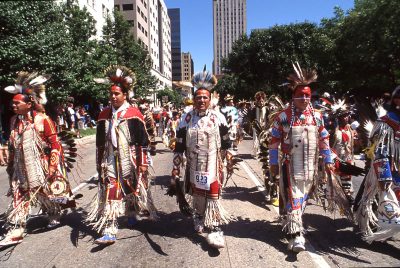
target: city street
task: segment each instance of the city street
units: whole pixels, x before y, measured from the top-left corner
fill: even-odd
[[[322,207],[310,201],[304,220],[307,226],[307,251],[297,254],[289,253],[286,248],[287,244],[278,221],[277,209],[265,204],[261,176],[261,166],[251,155],[252,141],[248,139],[239,144],[239,154],[244,160],[223,191],[223,205],[235,220],[223,228],[227,246],[219,251],[209,247],[204,237],[194,233],[191,220],[180,213],[175,199],[165,195],[171,170],[172,152],[161,143],[157,144],[157,154],[154,158],[154,171],[156,175],[153,182],[152,191],[159,217],[157,221],[141,220],[131,229],[127,228],[126,219],[121,217],[117,243],[107,247],[95,245],[93,242],[99,235],[84,223],[84,219],[92,199],[96,193],[95,148],[94,137],[90,136],[79,140],[80,163],[70,178],[75,193],[80,193],[84,196],[78,200],[78,208],[63,216],[61,227],[47,231],[45,217],[33,216],[28,224],[28,233],[21,245],[0,250],[0,267],[367,267],[400,266],[400,240],[395,240],[369,245],[361,240],[353,223],[338,214],[325,213]],[[8,180],[4,167],[0,167],[0,211],[4,212],[11,200],[5,196],[8,190]],[[358,185],[362,178],[355,178]]]

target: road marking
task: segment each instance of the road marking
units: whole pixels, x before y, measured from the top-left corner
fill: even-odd
[[[73,189],[72,188],[72,193],[74,194],[87,185],[91,179],[97,177],[98,173],[95,173],[95,174],[89,177],[90,178],[81,183]]]
[[[322,256],[317,253],[315,249],[310,243],[307,239],[306,241],[306,246],[307,252],[313,261],[318,267],[322,268],[326,268],[330,267],[330,266]],[[256,176],[250,169],[248,165],[245,161],[241,161],[240,164],[246,172],[257,187],[260,191],[264,191],[266,187],[264,187]],[[279,215],[279,208],[274,206],[272,206],[277,214]]]
[[[265,187],[261,184],[259,180],[250,169],[247,164],[243,161],[239,162],[242,167],[246,172],[257,187],[260,191],[264,191],[265,189]]]

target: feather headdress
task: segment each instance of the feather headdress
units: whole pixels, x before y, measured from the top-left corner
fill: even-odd
[[[104,72],[105,78],[96,78],[93,80],[97,83],[99,83],[109,85],[116,85],[120,87],[124,93],[129,93],[133,92],[133,88],[136,82],[136,76],[133,71],[128,68],[124,66],[118,65],[112,65],[107,68],[106,68]]]
[[[192,79],[192,83],[195,88],[195,92],[199,89],[205,89],[210,91],[211,89],[217,85],[217,78],[210,72],[205,70],[205,66],[203,70],[204,71],[195,74]]]
[[[292,63],[295,73],[289,75],[287,78],[289,81],[289,87],[293,90],[295,90],[297,86],[305,86],[309,85],[317,80],[318,76],[316,70],[312,69],[302,69],[297,61],[295,62],[297,63]]]
[[[4,90],[12,94],[21,94],[29,96],[32,101],[39,104],[46,104],[47,100],[45,92],[45,88],[44,83],[51,77],[48,75],[40,75],[36,72],[30,73],[25,71],[21,71],[17,73],[17,78],[14,85],[6,87]]]
[[[339,116],[349,113],[351,112],[348,109],[348,105],[346,104],[344,99],[342,100],[338,99],[331,107],[331,111],[332,115],[336,117]]]
[[[229,101],[234,99],[234,96],[229,94],[227,94],[224,99],[224,101],[228,102]]]

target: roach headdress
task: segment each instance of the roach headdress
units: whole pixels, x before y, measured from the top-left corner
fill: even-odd
[[[200,89],[205,89],[209,91],[211,91],[211,89],[217,85],[217,78],[210,72],[205,70],[205,66],[203,70],[203,71],[195,74],[192,79],[192,83],[195,88],[194,92],[195,92]]]
[[[45,92],[45,88],[44,83],[51,77],[48,75],[40,75],[36,72],[31,73],[24,71],[20,71],[17,75],[17,79],[15,80],[15,84],[12,86],[5,87],[5,91],[15,95],[20,94],[24,95],[28,97],[30,101],[39,104],[46,104],[47,100]]]
[[[105,78],[95,78],[94,81],[98,83],[105,84],[111,86],[115,85],[119,87],[122,91],[123,92],[128,94],[133,93],[133,88],[136,82],[136,77],[133,71],[128,68],[124,66],[118,65],[112,65],[107,68],[106,68],[104,72]]]
[[[337,118],[346,115],[351,114],[351,110],[349,109],[353,108],[346,104],[346,103],[345,99],[342,100],[338,99],[331,107],[331,115],[335,118]]]
[[[297,63],[292,63],[295,72],[289,75],[287,78],[289,82],[289,87],[293,92],[294,93],[297,87],[300,86],[307,86],[314,82],[316,82],[318,76],[316,70],[312,69],[302,69],[297,61],[295,62]]]

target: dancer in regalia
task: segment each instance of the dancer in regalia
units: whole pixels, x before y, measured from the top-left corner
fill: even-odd
[[[97,231],[101,232],[103,236],[94,241],[98,244],[111,244],[115,242],[118,229],[117,218],[124,215],[128,215],[128,224],[133,224],[141,216],[148,216],[152,219],[157,217],[149,189],[149,183],[146,176],[148,166],[147,151],[149,140],[143,116],[137,108],[131,106],[127,100],[130,92],[133,88],[135,81],[135,74],[125,66],[112,65],[105,70],[106,79],[95,79],[96,82],[107,84],[109,88],[110,107],[104,109],[100,114],[98,120],[96,137],[97,159],[97,169],[99,176],[97,197],[93,203],[88,219]]]
[[[259,128],[262,129],[268,120],[268,111],[266,105],[266,97],[267,97],[265,93],[261,91],[258,91],[255,95],[254,99],[255,99],[254,105],[255,105],[252,109],[249,114],[250,120],[252,122],[253,128],[253,152],[256,157],[259,152],[259,139],[257,132],[255,128]]]
[[[238,111],[234,105],[234,96],[227,94],[224,99],[225,105],[225,106],[221,108],[221,113],[225,116],[227,123],[229,127],[229,136],[232,143],[233,149],[235,151],[237,151],[237,147],[238,145],[237,141],[238,129],[238,122],[239,116]]]
[[[289,242],[288,249],[297,252],[305,250],[305,240],[303,236],[303,227],[302,216],[306,206],[307,200],[312,193],[316,188],[317,181],[318,161],[319,155],[323,158],[327,169],[329,170],[333,168],[332,164],[331,153],[329,146],[329,135],[324,127],[322,118],[320,113],[314,110],[310,102],[311,96],[311,91],[310,84],[316,80],[318,74],[313,70],[307,70],[301,69],[298,63],[294,67],[296,73],[289,76],[288,78],[292,92],[292,101],[288,108],[287,108],[276,116],[273,124],[271,133],[272,137],[269,145],[270,167],[271,176],[274,177],[280,172],[280,178],[279,185],[281,202],[279,202],[283,213],[282,218],[283,230],[287,234]],[[279,158],[279,146],[282,153],[281,158]]]
[[[210,108],[211,93],[210,92],[211,88],[216,85],[217,79],[210,72],[204,71],[194,75],[192,82],[196,89],[194,93],[194,109],[183,115],[177,130],[177,140],[174,155],[171,185],[169,191],[170,195],[173,189],[177,192],[182,190],[180,186],[178,178],[183,160],[184,152],[186,156],[185,177],[185,182],[188,187],[183,187],[193,198],[193,207],[194,213],[193,218],[195,231],[199,233],[208,230],[207,241],[211,246],[218,248],[224,247],[224,238],[220,226],[229,222],[229,217],[221,203],[221,192],[223,180],[223,169],[222,156],[231,145],[226,121],[222,114]]]
[[[69,182],[67,178],[64,154],[62,146],[58,137],[54,122],[45,114],[43,106],[46,102],[44,83],[48,80],[48,76],[21,71],[18,75],[14,86],[9,86],[5,90],[15,95],[12,101],[12,107],[16,115],[12,117],[10,127],[11,131],[9,143],[10,156],[7,170],[10,188],[8,194],[13,199],[6,214],[6,227],[8,231],[4,239],[0,241],[0,246],[17,244],[22,242],[27,223],[32,206],[39,205],[42,211],[48,215],[49,223],[48,227],[53,227],[59,224],[60,214],[63,209],[75,207],[75,202],[72,196]]]
[[[139,102],[139,109],[143,116],[146,128],[149,138],[150,141],[149,150],[150,155],[155,156],[156,154],[156,144],[157,146],[156,137],[156,125],[155,121],[153,117],[153,114],[150,109],[149,102],[147,99],[141,99]]]
[[[332,149],[339,159],[342,161],[352,165],[354,164],[354,131],[351,126],[349,121],[350,119],[351,111],[347,105],[346,105],[344,100],[342,100],[332,105],[332,113],[333,121],[335,121],[336,128],[334,129],[332,137]],[[352,196],[353,192],[352,177],[351,175],[345,174],[338,172],[340,177],[341,185],[350,203],[354,200]]]
[[[356,219],[361,230],[365,240],[370,243],[374,241],[384,241],[392,237],[400,232],[400,209],[399,205],[400,199],[400,175],[399,171],[400,159],[400,85],[393,92],[389,110],[387,114],[379,118],[373,127],[370,133],[370,145],[368,151],[369,158],[371,159],[371,165],[369,171],[360,188],[355,201],[355,205]]]

